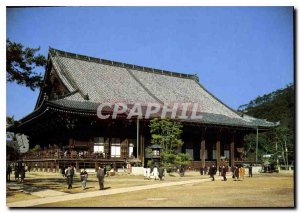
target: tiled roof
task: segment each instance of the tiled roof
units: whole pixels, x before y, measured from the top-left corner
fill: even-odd
[[[113,103],[117,102],[134,103],[194,103],[199,103],[199,111],[204,115],[202,120],[196,122],[203,123],[220,124],[238,126],[263,126],[268,127],[276,125],[273,123],[258,119],[250,119],[244,118],[224,104],[211,94],[201,85],[195,81],[195,76],[133,65],[73,54],[53,49],[50,49],[50,58],[62,81],[70,92],[75,93],[60,100],[51,100],[56,104],[81,109],[92,110],[97,108],[97,103],[104,103],[108,102]]]

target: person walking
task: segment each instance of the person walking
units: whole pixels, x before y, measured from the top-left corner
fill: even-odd
[[[103,168],[104,172],[104,176],[107,176],[107,171],[106,166],[105,164]]]
[[[249,177],[252,177],[252,162],[249,167]]]
[[[226,174],[227,171],[227,167],[223,166],[222,167],[222,176],[224,181],[227,181]]]
[[[9,183],[10,181],[10,176],[12,172],[12,169],[10,165],[8,165],[6,171],[6,179]]]
[[[20,174],[21,178],[20,182],[23,183],[25,178],[25,168],[23,165],[20,170]]]
[[[86,186],[88,175],[88,174],[85,169],[83,169],[80,174],[81,179],[82,183],[83,190],[86,190]]]
[[[63,166],[61,168],[61,173],[64,178],[65,176],[66,168]]]
[[[239,173],[239,167],[235,166],[234,168],[234,172],[235,180],[239,180],[239,175],[240,171]]]
[[[17,166],[15,166],[15,173],[14,171],[15,177],[15,181],[18,182],[19,182],[19,167]]]
[[[74,173],[74,169],[69,166],[66,170],[65,174],[67,178],[67,181],[68,189],[72,189],[73,179]]]
[[[212,179],[212,181],[215,181],[214,174],[215,176],[216,170],[214,165],[212,165],[209,169],[209,174]]]
[[[242,164],[239,170],[240,175],[239,173],[240,177],[241,181],[243,178],[244,180],[245,170],[243,166]]]
[[[99,167],[99,168],[97,172],[97,176],[99,184],[99,190],[104,190],[104,176],[105,176],[103,168],[100,166]]]

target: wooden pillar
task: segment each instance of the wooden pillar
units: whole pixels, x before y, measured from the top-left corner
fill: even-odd
[[[137,159],[139,159],[140,158],[139,153],[140,149],[139,151],[139,138],[140,140],[139,135],[139,119],[137,116],[136,134],[137,134],[136,139],[137,137]]]
[[[98,169],[98,164],[99,163],[95,162],[95,173]]]
[[[141,153],[140,151],[141,155],[141,158],[142,166],[144,166],[144,141],[145,139],[142,133],[141,134],[141,138],[140,136],[141,140],[140,139],[141,143],[141,147],[140,145],[141,149]]]
[[[50,161],[50,172],[53,172],[53,168],[54,166],[53,163],[54,165],[53,161]]]
[[[56,166],[55,172],[58,173],[59,173],[59,161],[55,161],[55,168]]]
[[[205,138],[206,128],[202,130],[201,137],[201,151],[200,149],[201,157],[201,163],[202,167],[205,167]]]
[[[232,134],[231,140],[230,143],[230,165],[233,166],[234,166],[234,151],[235,149],[234,142],[235,130]]]
[[[219,169],[220,163],[220,140],[217,140],[216,143],[216,153],[217,157],[216,155],[217,161],[217,166]]]
[[[80,171],[79,170],[79,164],[77,160],[75,163],[76,168],[76,172]]]
[[[217,131],[217,135],[216,148],[216,152],[217,164],[217,168],[219,168],[220,164],[220,156],[221,148],[220,150],[221,137],[221,133],[222,129],[218,129]]]
[[[202,167],[205,167],[205,139],[202,139],[201,142],[201,163]]]

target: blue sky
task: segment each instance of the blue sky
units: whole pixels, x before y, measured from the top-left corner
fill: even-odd
[[[61,7],[59,8],[23,8],[7,9],[7,37],[16,42],[21,42],[24,46],[33,47],[41,47],[40,53],[47,56],[48,46],[67,51],[107,59],[184,73],[198,74],[201,84],[227,105],[235,109],[240,105],[247,103],[258,96],[284,87],[293,81],[293,7]],[[33,92],[28,88],[8,82],[6,88],[7,114],[19,119],[33,111],[38,95],[38,91]]]

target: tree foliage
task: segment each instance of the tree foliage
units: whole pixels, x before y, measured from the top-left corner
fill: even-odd
[[[279,159],[279,163],[284,164],[293,163],[294,159],[294,122],[295,116],[294,109],[295,111],[294,92],[294,85],[290,83],[286,88],[277,90],[271,93],[261,96],[259,96],[255,99],[246,104],[239,107],[239,111],[258,118],[265,119],[275,122],[280,120],[280,125],[272,130],[267,132],[263,132],[259,133],[258,154],[259,159],[262,160],[262,156],[265,154],[272,154],[272,158],[268,160],[273,162],[273,163]],[[244,137],[245,145],[245,154],[248,160],[255,160],[256,134],[250,134]]]
[[[16,82],[17,84],[24,85],[34,91],[37,87],[38,88],[42,86],[42,79],[43,79],[42,75],[34,71],[35,68],[45,66],[47,61],[43,55],[37,54],[40,48],[33,48],[25,47],[20,43],[16,43],[11,41],[7,38],[6,45],[6,78],[8,82]]]
[[[172,120],[168,118],[164,119],[155,118],[150,121],[149,127],[150,127],[151,138],[151,143],[160,145],[162,149],[160,154],[161,158],[161,162],[163,166],[168,167],[176,166],[181,165],[187,165],[190,159],[189,153],[179,153],[178,151],[184,143],[180,138],[182,131],[182,124],[176,121]]]
[[[294,111],[295,111],[294,86],[293,84],[289,84],[283,89],[279,89],[271,93],[260,96],[246,104],[239,106],[238,111],[243,112],[254,117],[265,119],[275,122],[280,120],[281,125],[286,127],[290,129],[294,129],[294,116],[295,118]]]
[[[14,116],[10,117],[12,116],[6,116],[6,126],[7,126],[11,125],[15,123]]]

